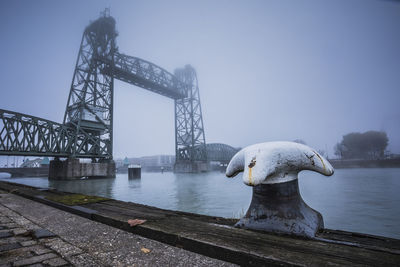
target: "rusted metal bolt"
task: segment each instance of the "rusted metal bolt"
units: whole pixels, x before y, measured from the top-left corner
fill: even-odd
[[[226,177],[235,177],[239,172],[243,172],[243,180],[246,185],[253,186],[253,194],[250,206],[246,214],[235,226],[242,228],[309,237],[314,237],[317,232],[324,228],[323,219],[321,214],[308,206],[303,200],[299,192],[298,181],[298,173],[303,170],[309,170],[318,172],[324,175],[329,176],[333,174],[334,170],[330,163],[313,149],[307,146],[293,142],[269,142],[252,145],[244,148],[234,155],[229,164],[226,170]]]

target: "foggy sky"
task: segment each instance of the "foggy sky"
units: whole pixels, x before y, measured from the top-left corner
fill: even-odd
[[[172,72],[176,68],[190,64],[197,70],[206,139],[207,143],[221,142],[237,147],[268,141],[301,139],[316,149],[328,149],[329,156],[333,157],[333,147],[346,133],[373,130],[384,130],[389,134],[389,151],[400,154],[400,89],[400,4],[392,1],[359,0],[325,1],[22,1],[0,1],[0,49],[2,56],[0,62],[0,108],[29,114],[59,122],[62,121],[83,31],[90,22],[98,18],[105,7],[110,7],[118,31],[117,44],[121,53],[146,59]],[[174,109],[173,100],[116,80],[114,104],[114,157],[174,154]]]

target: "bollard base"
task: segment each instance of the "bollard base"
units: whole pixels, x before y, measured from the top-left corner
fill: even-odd
[[[289,182],[272,184],[262,184],[253,187],[253,194],[250,206],[246,214],[235,226],[241,228],[294,235],[309,237],[315,237],[316,233],[324,228],[322,215],[307,205],[300,196],[298,184],[298,178]]]

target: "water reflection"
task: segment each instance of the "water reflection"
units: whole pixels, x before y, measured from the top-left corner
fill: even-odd
[[[303,172],[300,176],[300,190],[305,201],[313,208],[321,212],[324,218],[325,226],[332,229],[340,229],[357,232],[369,233],[373,234],[400,238],[400,226],[398,223],[400,220],[400,195],[398,191],[400,187],[400,168],[388,168],[386,169],[340,169],[331,177],[324,177],[312,172]]]
[[[141,186],[141,179],[128,179],[129,184],[129,188],[132,189],[139,189]]]
[[[209,173],[191,174],[176,174],[175,177],[176,199],[177,209],[197,213],[228,217],[239,217],[247,208],[251,199],[251,188],[243,185],[240,179],[229,179],[225,177],[224,173],[214,172]],[[235,209],[231,209],[234,205]]]
[[[66,180],[49,180],[48,186],[52,188],[56,188],[56,189],[61,191],[79,193],[89,195],[96,195],[106,197],[111,197],[115,181],[115,178],[109,178],[105,179],[104,178],[100,179],[92,179],[74,180],[70,181]]]
[[[176,174],[174,181],[175,188],[176,208],[179,210],[190,210],[195,213],[204,213],[204,210],[201,208],[206,206],[207,192],[203,192],[207,190],[207,185],[201,183],[208,181],[204,178],[202,182],[197,180],[203,178],[199,175],[195,174]]]

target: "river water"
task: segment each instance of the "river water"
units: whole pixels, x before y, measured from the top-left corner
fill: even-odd
[[[238,218],[246,212],[251,200],[251,187],[244,185],[241,179],[241,174],[234,178],[226,178],[224,173],[215,172],[196,174],[176,174],[168,172],[164,173],[142,173],[142,179],[128,179],[127,174],[118,174],[115,179],[105,179],[62,181],[50,181],[46,178],[5,178],[4,176],[0,179],[40,187],[49,187],[64,191],[95,195],[154,206],[160,208],[233,218]],[[323,216],[326,228],[373,234],[396,238],[400,238],[400,168],[374,169],[338,169],[332,177],[326,177],[316,173],[307,171],[300,172],[299,181],[301,195],[307,204],[320,212]]]

